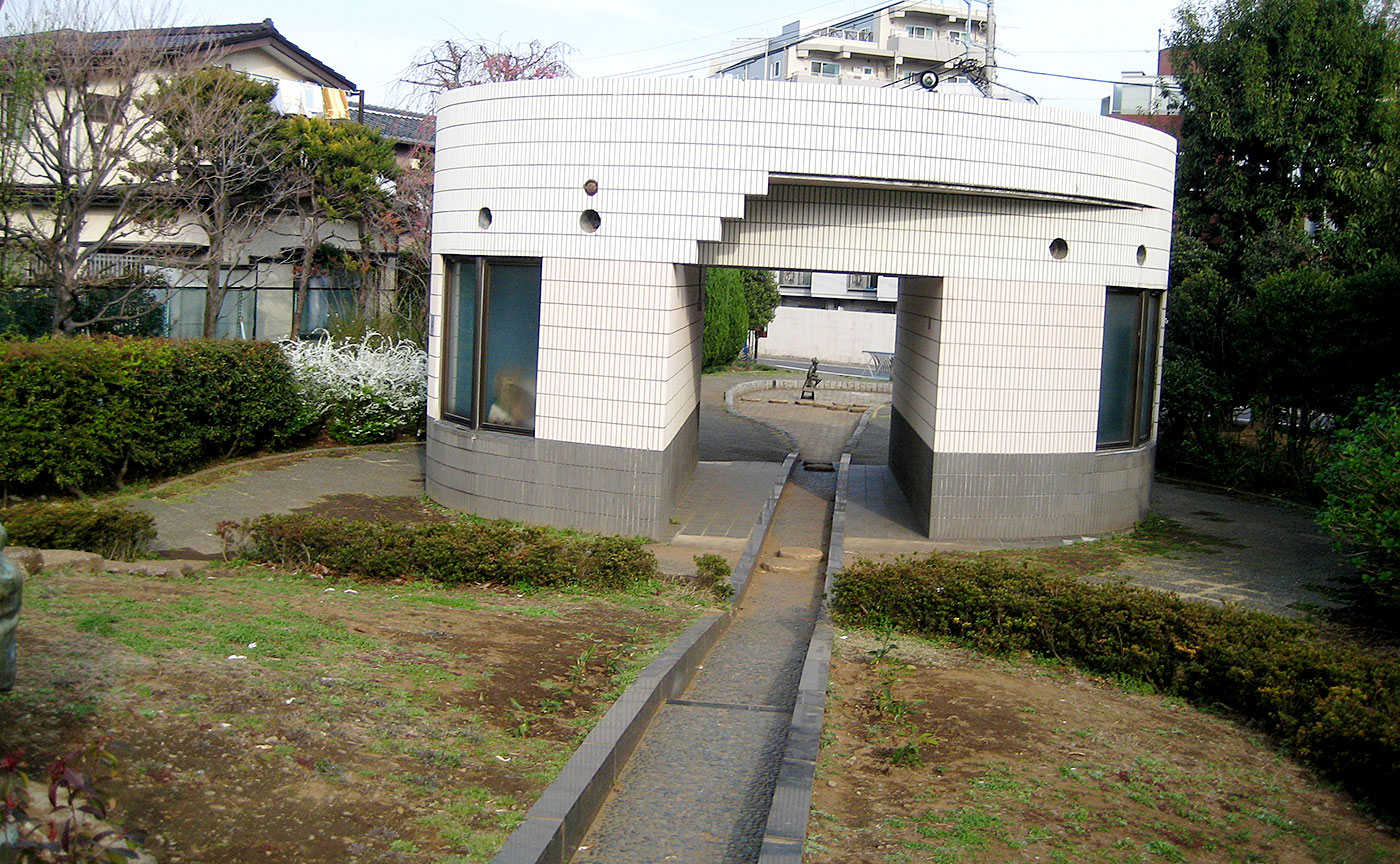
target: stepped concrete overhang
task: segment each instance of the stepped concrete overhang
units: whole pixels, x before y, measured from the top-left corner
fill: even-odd
[[[1103,446],[1100,417],[1106,293],[1158,295],[1166,286],[1176,141],[1154,130],[1095,115],[910,89],[821,87],[723,79],[571,79],[478,86],[445,93],[438,110],[431,308],[428,489],[438,501],[483,513],[602,530],[659,535],[695,464],[703,266],[736,266],[900,276],[890,467],[932,537],[1012,538],[1106,531],[1129,525],[1145,510],[1156,429],[1139,426],[1130,446]],[[466,419],[444,410],[447,388],[472,373],[452,345],[462,332],[445,273],[502,261],[538,262],[539,324],[530,434],[491,428],[485,403]],[[1144,324],[1145,378],[1128,390],[1149,427],[1154,424],[1161,307],[1156,299]]]

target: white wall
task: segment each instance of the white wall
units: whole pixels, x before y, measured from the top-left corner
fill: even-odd
[[[806,358],[815,357],[824,362],[862,364],[869,360],[865,350],[893,352],[895,340],[895,316],[892,309],[890,313],[816,309],[785,306],[778,306],[774,320],[768,327],[768,337],[760,340],[759,349],[762,355]]]
[[[946,453],[1092,453],[1104,287],[1166,288],[1176,142],[1158,131],[1113,119],[1021,104],[900,90],[804,87],[788,83],[726,80],[571,79],[486,85],[444,93],[439,109],[433,249],[436,274],[431,311],[432,394],[437,392],[441,357],[442,255],[526,256],[545,261],[538,439],[664,450],[693,400],[690,365],[695,315],[692,265],[888,274],[943,280],[937,448]],[[856,334],[840,352],[856,362],[875,337]],[[585,209],[601,215],[601,226],[590,232],[579,219]],[[1070,254],[1058,260],[1048,250],[1056,237],[1067,241]],[[599,184],[595,196],[584,192],[587,179]],[[886,316],[854,312],[870,323]],[[775,335],[761,349],[776,353]]]
[[[898,344],[894,373],[900,380],[893,393],[893,406],[930,450],[934,449],[936,433],[935,411],[941,401],[940,378],[944,280],[933,278],[911,278],[905,280],[898,303]]]

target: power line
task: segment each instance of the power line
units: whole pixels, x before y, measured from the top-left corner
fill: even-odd
[[[593,57],[580,58],[585,61],[594,61],[654,51],[735,33],[756,27],[777,22],[792,17],[791,15],[784,15],[773,18],[767,19],[718,32],[655,46]],[[842,3],[846,0],[832,0],[830,2],[796,12],[797,16]]]
[[[998,71],[1008,71],[1034,75],[1097,83],[1116,84],[1121,84],[1124,82],[1120,80],[1103,79],[1049,72],[1021,69],[1003,66],[998,66]]]
[[[731,46],[722,50],[659,65],[621,73],[606,77],[637,77],[647,75],[685,72],[689,69],[699,69],[707,67],[710,60],[737,53],[738,49]],[[798,35],[798,39],[805,38],[820,30],[841,22],[855,19],[875,12],[889,5],[888,0],[878,2],[862,10],[849,14],[842,15],[814,25]],[[764,40],[771,44],[782,36]],[[771,46],[768,53],[772,52]]]

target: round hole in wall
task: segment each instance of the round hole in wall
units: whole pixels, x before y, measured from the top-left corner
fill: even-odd
[[[1136,261],[1140,266],[1145,264],[1147,257],[1147,248],[1143,245],[1138,245],[1136,252]]]
[[[598,183],[592,179],[588,179],[583,185],[583,189],[587,195],[592,196],[598,192]]]
[[[483,207],[479,210],[478,217],[478,223],[481,229],[485,229],[489,228],[492,222],[493,217],[490,208]]]
[[[596,231],[601,225],[601,217],[596,210],[589,209],[582,212],[580,216],[580,226],[585,232],[592,233]]]
[[[1058,260],[1063,259],[1067,256],[1069,247],[1066,241],[1062,238],[1056,238],[1049,244],[1049,251],[1052,257]]]

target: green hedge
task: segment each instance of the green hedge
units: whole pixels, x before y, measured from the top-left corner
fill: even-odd
[[[0,343],[0,483],[11,492],[85,491],[116,486],[131,478],[171,475],[218,457],[264,448],[278,441],[298,401],[290,369],[280,351],[269,343],[226,341],[98,338],[73,338],[25,343]]]
[[[84,503],[26,503],[0,509],[0,522],[8,530],[10,544],[43,549],[63,549],[95,552],[108,559],[129,560],[143,553],[156,536],[153,519],[149,514],[129,511],[113,505],[95,505]]]
[[[1120,585],[1090,585],[993,558],[930,557],[887,564],[860,562],[839,573],[831,602],[835,620],[852,626],[891,626],[927,637],[951,637],[982,650],[1003,651],[1025,650],[1054,656],[1102,674],[1129,676],[1200,704],[1225,706],[1257,723],[1301,759],[1340,782],[1396,819],[1400,814],[1400,662],[1330,638],[1312,625],[1240,608],[1184,601],[1172,594]]]
[[[337,575],[378,580],[401,578],[456,584],[488,582],[553,587],[572,584],[603,590],[621,589],[659,574],[657,562],[641,538],[572,534],[504,521],[454,521],[434,523],[389,523],[294,515],[265,515],[244,526],[248,537],[241,553],[253,559],[292,567],[320,566]]]

